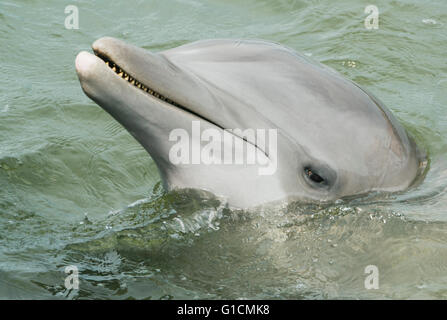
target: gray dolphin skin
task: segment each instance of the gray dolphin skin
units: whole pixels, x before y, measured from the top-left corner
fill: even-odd
[[[225,198],[231,207],[247,208],[275,201],[330,201],[350,196],[360,195],[373,191],[395,192],[407,189],[420,174],[424,155],[387,108],[375,97],[328,67],[312,62],[306,57],[278,44],[257,40],[233,40],[223,39],[198,41],[158,53],[154,53],[106,36],[93,43],[94,55],[83,50],[76,58],[76,69],[83,92],[122,124],[149,153],[155,162],[166,190],[189,188],[209,191],[217,196]],[[169,157],[170,150],[176,142],[169,139],[170,132],[181,127],[192,136],[192,121],[199,121],[201,130],[214,129],[222,132],[226,129],[277,129],[276,153],[270,152],[258,140],[232,133],[246,145],[251,144],[270,162],[276,162],[274,174],[259,175],[260,164],[174,164]]]

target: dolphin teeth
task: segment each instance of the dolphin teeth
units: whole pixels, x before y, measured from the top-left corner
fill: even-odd
[[[143,84],[134,78],[132,77],[117,65],[111,61],[109,60],[104,60],[105,64],[109,67],[119,76],[130,83],[131,84],[144,91],[156,98],[172,105],[183,108],[183,107],[175,102],[164,96],[152,90],[151,88],[147,87]]]

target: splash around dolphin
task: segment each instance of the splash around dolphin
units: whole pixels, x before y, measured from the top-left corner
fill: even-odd
[[[158,167],[165,189],[194,189],[205,190],[225,199],[232,207],[247,208],[275,201],[331,201],[349,196],[361,195],[373,191],[395,192],[407,189],[420,174],[425,157],[413,140],[385,106],[374,96],[329,68],[311,61],[306,57],[278,44],[257,40],[202,40],[158,53],[153,53],[110,37],[105,37],[93,42],[93,54],[83,51],[76,58],[76,69],[83,92],[122,124],[149,153]],[[200,125],[199,133],[216,132],[236,143],[231,145],[232,151],[244,150],[246,156],[253,152],[263,161],[252,163],[229,161],[210,161],[206,163],[172,161],[172,149],[178,141],[171,139],[173,132],[182,132],[192,138],[188,147],[191,153],[210,143],[212,135],[203,141],[194,132],[194,124]],[[244,133],[251,129],[261,132],[274,130],[275,146],[266,143],[267,138]],[[224,138],[214,147],[225,149],[229,145]],[[264,167],[274,168],[269,174],[259,174]],[[214,150],[210,157],[221,157],[222,153]]]

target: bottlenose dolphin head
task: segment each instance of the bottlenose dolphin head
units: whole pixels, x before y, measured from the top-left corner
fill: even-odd
[[[388,110],[372,95],[332,70],[278,44],[255,40],[208,40],[196,42],[158,53],[153,53],[107,36],[93,43],[94,54],[80,52],[76,59],[76,69],[84,92],[123,125],[149,153],[156,163],[166,190],[189,188],[206,190],[223,197],[234,207],[248,207],[272,201],[287,199],[327,201],[374,191],[399,191],[409,187],[418,175],[423,156],[411,138]],[[244,155],[241,162],[234,159],[238,152]]]

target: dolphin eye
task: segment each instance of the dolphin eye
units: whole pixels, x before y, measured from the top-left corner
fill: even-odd
[[[309,163],[304,166],[302,170],[303,170],[301,174],[309,186],[318,190],[327,190],[333,188],[337,186],[337,172],[328,165],[321,162],[316,161],[311,164]]]
[[[303,170],[305,171],[305,175],[311,180],[316,183],[321,184],[319,183],[324,183],[325,181],[322,177],[310,169],[310,168],[307,167]]]

